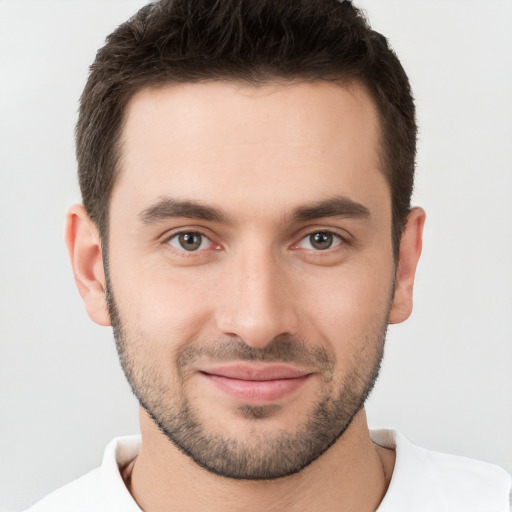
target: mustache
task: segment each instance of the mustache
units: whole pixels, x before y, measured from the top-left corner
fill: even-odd
[[[312,346],[303,340],[287,335],[279,335],[271,340],[268,344],[261,348],[257,348],[249,345],[242,339],[232,337],[224,339],[220,339],[207,343],[197,341],[183,346],[176,357],[176,365],[180,370],[200,359],[206,359],[210,362],[217,362],[222,363],[235,361],[281,363],[292,363],[307,367],[313,367],[323,371],[333,371],[335,364],[335,357],[333,352],[322,346]]]

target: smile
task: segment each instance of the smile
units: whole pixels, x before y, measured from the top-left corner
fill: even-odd
[[[221,391],[237,401],[248,404],[259,405],[271,403],[282,399],[291,394],[308,381],[313,374],[293,367],[281,365],[270,365],[263,367],[259,367],[252,365],[240,364],[231,366],[216,367],[201,371],[200,375]]]

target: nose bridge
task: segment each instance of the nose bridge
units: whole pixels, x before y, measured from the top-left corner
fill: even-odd
[[[295,312],[289,296],[286,276],[279,258],[274,255],[270,247],[263,247],[258,244],[248,244],[248,248],[240,249],[231,259],[222,300],[218,310],[218,327],[226,334],[235,335],[241,338],[248,344],[258,348],[262,348],[278,335],[287,334],[293,334],[296,328]]]

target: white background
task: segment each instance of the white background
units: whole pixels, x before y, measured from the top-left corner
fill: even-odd
[[[405,325],[391,327],[382,377],[367,407],[372,426],[395,426],[416,443],[436,449],[492,461],[512,470],[512,0],[364,0],[357,4],[365,7],[375,28],[388,36],[409,74],[417,100],[420,135],[415,203],[425,207],[428,215],[423,256],[418,272],[415,313]],[[79,200],[75,171],[73,135],[78,99],[96,50],[109,32],[145,2],[140,0],[62,1],[0,0],[0,495],[0,510],[19,511],[46,493],[100,463],[103,447],[114,436],[137,431],[137,407],[118,366],[110,329],[96,326],[86,316],[73,282],[62,235],[66,206]]]

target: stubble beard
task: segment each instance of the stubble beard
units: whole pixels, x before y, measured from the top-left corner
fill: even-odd
[[[145,342],[128,334],[115,302],[110,284],[107,278],[107,302],[117,348],[122,368],[135,396],[162,433],[183,453],[209,472],[231,479],[260,480],[276,479],[299,472],[318,458],[342,436],[364,404],[377,380],[384,351],[389,305],[383,321],[370,332],[362,342],[360,350],[340,382],[334,378],[335,362],[334,354],[322,347],[311,348],[306,342],[287,336],[278,336],[262,349],[251,348],[241,340],[232,338],[206,343],[197,340],[186,345],[175,361],[176,375],[169,377],[160,374],[156,366],[149,364],[141,356]],[[250,433],[244,440],[227,431],[215,432],[201,418],[201,411],[194,407],[184,376],[191,363],[199,357],[206,357],[213,361],[256,361],[307,364],[320,370],[322,394],[305,420],[301,421],[293,432],[279,431],[272,435],[258,428],[263,421],[274,416],[276,405],[259,406],[242,404],[236,409],[237,415],[247,420]]]

